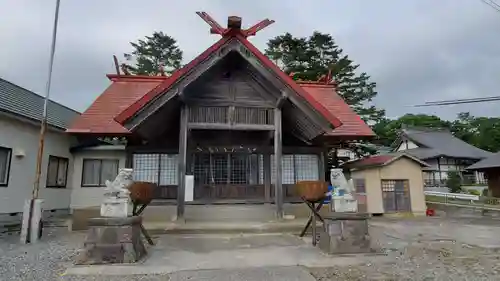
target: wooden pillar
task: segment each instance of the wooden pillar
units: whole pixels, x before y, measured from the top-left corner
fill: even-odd
[[[328,157],[327,154],[328,153],[326,149],[324,149],[319,155],[319,159],[318,163],[319,167],[319,177],[320,181],[326,181],[327,169],[327,162],[328,164],[327,157]]]
[[[126,147],[126,151],[125,168],[133,168],[133,151],[131,149],[127,148]]]
[[[185,202],[185,179],[187,164],[187,150],[188,116],[188,110],[186,106],[182,104],[180,115],[179,145],[178,166],[178,177],[177,200],[177,220],[184,220]]]
[[[278,219],[282,219],[284,214],[283,213],[283,198],[282,175],[282,112],[280,108],[275,108],[274,111],[275,133],[274,140],[274,151],[275,171],[276,169],[275,178],[275,200],[277,211],[276,209]]]
[[[264,176],[265,196],[265,200],[266,202],[270,202],[271,198],[271,158],[269,152],[266,151],[263,155],[263,170]]]

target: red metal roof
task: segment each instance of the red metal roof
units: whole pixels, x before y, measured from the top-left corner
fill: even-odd
[[[374,132],[371,129],[351,108],[335,91],[334,85],[304,82],[298,82],[300,86],[310,94],[315,100],[326,108],[342,122],[341,126],[325,134],[328,136],[353,136],[368,137],[375,136]]]
[[[404,157],[414,161],[424,167],[429,167],[428,164],[414,157],[409,154],[400,152],[398,153],[394,153],[381,155],[377,155],[371,156],[364,158],[347,162],[342,165],[343,168],[353,169],[380,166],[388,165],[394,161]]]
[[[75,120],[67,131],[71,133],[110,134],[129,134],[128,130],[115,120],[116,116],[146,95],[154,89],[159,87],[164,81],[171,79],[171,77],[154,76],[148,76],[108,75],[112,83],[91,105],[88,109],[79,116]],[[332,85],[305,83],[298,82],[301,87],[313,98],[324,106],[331,114],[335,114],[342,123],[342,125],[328,133],[327,136],[372,136],[374,135],[370,128],[366,124],[343,100],[335,91]]]
[[[364,168],[377,167],[386,165],[392,161],[397,156],[393,155],[373,155],[375,156],[371,156],[356,160],[346,162],[342,164],[342,168],[349,169],[360,169]]]
[[[279,69],[279,67],[275,64],[252,44],[239,32],[233,32],[223,37],[201,54],[185,66],[176,72],[167,80],[162,83],[135,102],[116,117],[115,120],[122,124],[132,116],[149,102],[166,91],[180,78],[220,48],[227,42],[232,39],[236,39],[243,45],[267,68],[273,71],[278,77],[281,80],[288,85],[312,106],[317,111],[322,115],[336,128],[342,125],[342,122],[333,114],[320,103],[313,98],[309,93],[302,88],[289,76]]]
[[[67,132],[72,133],[112,134],[129,134],[128,130],[114,120],[118,114],[142,97],[151,90],[167,79],[167,77],[161,76],[126,76],[108,75],[112,83],[91,105],[88,109],[75,119],[67,131]]]
[[[358,137],[375,136],[366,123],[336,94],[332,85],[319,84],[302,82],[300,85],[282,71],[273,62],[246,39],[246,35],[240,30],[225,30],[222,38],[181,69],[173,73],[171,77],[155,76],[151,77],[147,76],[107,75],[113,82],[94,102],[82,115],[77,118],[67,131],[71,133],[110,134],[126,134],[130,132],[121,125],[149,102],[166,91],[179,79],[188,73],[204,60],[230,40],[236,39],[243,45],[267,68],[273,71],[278,78],[288,85],[336,128],[327,134],[327,136],[351,136]]]
[[[353,166],[357,168],[359,167],[374,166],[384,165],[388,162],[392,160],[392,159],[397,156],[391,155],[374,155],[376,156],[372,156],[361,159],[352,163],[352,165],[347,165],[349,166]]]

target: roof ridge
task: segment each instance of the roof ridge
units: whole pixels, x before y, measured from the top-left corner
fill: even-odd
[[[228,28],[220,39],[196,57],[183,67],[173,73],[170,78],[162,82],[157,86],[131,105],[123,110],[115,119],[118,123],[123,123],[151,101],[173,86],[180,79],[189,73],[193,69],[214,53],[233,40],[237,41],[245,48],[259,61],[282,82],[286,85],[290,87],[292,91],[296,92],[301,98],[330,124],[334,128],[340,127],[343,123],[334,114],[326,109],[322,104],[317,101],[304,89],[289,76],[285,73],[273,62],[266,56],[254,45],[250,42],[240,30]]]
[[[9,84],[19,89],[29,92],[29,93],[34,95],[43,99],[45,99],[45,97],[35,92],[24,87],[20,86],[1,77],[0,76],[0,80]],[[65,108],[74,112],[78,114],[80,114],[82,113],[78,111],[60,103],[49,98],[48,101]]]
[[[420,131],[421,133],[432,132],[446,132],[451,133],[451,131],[449,128],[441,127],[425,127],[417,126],[407,125],[403,127],[403,130],[411,130]]]
[[[150,80],[161,81],[167,80],[172,76],[159,76],[139,75],[135,75],[115,74],[106,74],[107,78],[112,81],[135,81],[144,80],[149,82]]]

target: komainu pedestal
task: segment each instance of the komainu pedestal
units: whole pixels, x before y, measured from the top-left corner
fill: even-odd
[[[134,263],[143,258],[146,254],[146,250],[141,238],[141,228],[142,218],[139,216],[132,216],[134,217],[116,218],[107,217],[93,218],[89,219],[89,228],[83,251],[75,263],[81,265],[102,264],[125,263]]]
[[[370,235],[369,234],[368,224],[369,214],[357,213],[331,213],[324,217],[324,226],[320,233],[320,237],[319,246],[322,251],[329,254],[343,254],[368,253],[372,252]]]

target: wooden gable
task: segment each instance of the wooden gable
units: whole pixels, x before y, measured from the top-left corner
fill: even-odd
[[[277,98],[267,89],[254,78],[251,67],[243,57],[236,52],[230,52],[227,56],[201,76],[185,89],[185,100],[187,104],[194,104],[228,106],[247,106],[274,107]],[[274,89],[275,93],[278,90]]]
[[[207,105],[218,103],[222,106],[240,105],[247,107],[259,107],[268,108],[283,107],[285,128],[291,130],[294,135],[303,140],[310,140],[332,129],[331,125],[321,114],[317,112],[285,83],[279,79],[268,69],[263,66],[239,40],[234,39],[229,41],[216,52],[211,55],[185,76],[181,77],[167,90],[160,96],[144,106],[135,116],[125,122],[124,126],[131,131],[137,130],[149,117],[154,115],[169,103],[181,101],[186,104],[194,103]],[[250,126],[243,129],[273,129],[270,127]],[[225,125],[219,129],[228,129]],[[229,77],[225,75],[230,72]],[[269,123],[265,125],[273,125]]]

